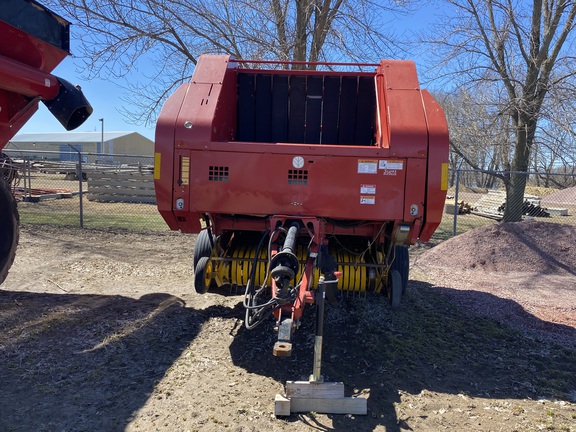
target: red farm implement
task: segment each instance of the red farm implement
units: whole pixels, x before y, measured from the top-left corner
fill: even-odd
[[[272,352],[278,356],[291,355],[291,335],[298,328],[305,305],[317,304],[317,325],[314,372],[310,381],[319,383],[324,298],[335,299],[341,291],[386,293],[393,308],[398,306],[408,280],[408,246],[420,239],[427,242],[441,221],[447,186],[448,132],[443,110],[428,92],[420,89],[413,61],[384,60],[377,64],[346,65],[341,72],[267,67],[267,62],[235,60],[227,56],[203,55],[190,82],[181,86],[165,103],[156,128],[155,178],[158,209],[172,230],[199,234],[194,252],[195,289],[202,294],[214,286],[231,285],[245,288],[245,325],[251,329],[273,314],[278,337]]]
[[[82,124],[91,113],[92,108],[80,90],[69,82],[50,73],[69,53],[69,23],[34,0],[1,0],[0,5],[0,93],[0,150],[2,150],[11,138],[18,132],[37,110],[41,100],[67,130],[74,129]],[[14,258],[18,237],[18,215],[15,202],[8,184],[13,175],[10,160],[4,153],[0,153],[0,283],[3,282]]]

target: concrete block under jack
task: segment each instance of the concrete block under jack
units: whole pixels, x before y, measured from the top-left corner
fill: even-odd
[[[276,394],[275,401],[275,415],[276,417],[281,416],[289,416],[290,414],[290,399],[287,398],[279,394]]]
[[[359,397],[344,397],[344,387],[343,383],[333,383],[297,381],[289,381],[286,385],[286,397],[280,395],[276,395],[275,402],[275,416],[287,416],[291,413],[304,412],[313,412],[331,414],[344,414],[367,415],[367,399]]]

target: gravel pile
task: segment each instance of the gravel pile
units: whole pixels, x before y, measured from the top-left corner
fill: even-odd
[[[418,264],[428,267],[448,267],[454,270],[479,271],[488,271],[501,273],[514,272],[536,272],[541,274],[576,275],[576,226],[571,225],[534,221],[525,221],[517,223],[507,223],[484,226],[470,231],[442,243],[422,255],[418,260]]]
[[[413,271],[425,274],[438,290],[472,315],[488,317],[510,325],[528,335],[554,342],[576,350],[576,226],[536,221],[496,224],[478,228],[448,240],[420,255],[414,262]]]
[[[541,204],[542,207],[572,206],[576,205],[576,187],[570,187],[572,188],[563,189],[549,195],[542,197]]]

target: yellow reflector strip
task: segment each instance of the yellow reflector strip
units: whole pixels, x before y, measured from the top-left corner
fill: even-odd
[[[161,153],[155,153],[154,156],[154,180],[159,180],[160,178],[161,158]]]
[[[441,190],[443,191],[447,191],[448,187],[448,168],[449,164],[447,163],[442,163],[441,174]]]
[[[188,185],[189,183],[190,171],[190,158],[188,157],[182,157],[181,160],[181,177],[182,185]]]

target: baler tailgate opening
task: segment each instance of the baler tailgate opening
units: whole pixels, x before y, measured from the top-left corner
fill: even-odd
[[[270,142],[345,145],[370,146],[375,145],[374,130],[376,107],[375,74],[347,75],[298,74],[287,75],[285,71],[273,73],[237,70],[237,130],[234,140],[244,142]]]

